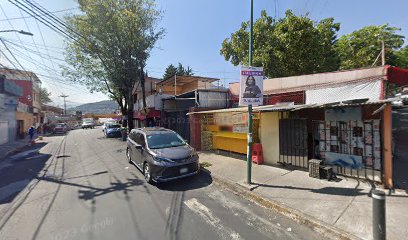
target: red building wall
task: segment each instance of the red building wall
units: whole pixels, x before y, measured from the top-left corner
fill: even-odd
[[[19,102],[20,102],[32,107],[33,105],[33,86],[31,81],[19,80],[11,80],[13,81],[19,86],[23,88],[23,96],[19,97]]]
[[[304,91],[299,91],[295,92],[283,93],[277,94],[265,95],[264,98],[266,98],[265,103],[268,105],[272,105],[283,102],[293,102],[296,104],[304,104],[305,102],[305,95]]]

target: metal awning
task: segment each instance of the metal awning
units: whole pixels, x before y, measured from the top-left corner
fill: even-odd
[[[365,102],[353,103],[349,103],[346,101],[342,102],[338,102],[326,104],[308,104],[296,105],[292,104],[286,105],[279,104],[275,105],[268,105],[253,107],[253,112],[278,112],[297,111],[302,109],[321,108],[347,107],[360,106],[368,105],[389,104],[393,101],[389,100],[380,100],[378,101]],[[194,112],[190,112],[186,115],[198,114],[215,113],[238,112],[247,112],[249,108],[245,107],[239,107],[235,108],[221,109],[204,111]]]

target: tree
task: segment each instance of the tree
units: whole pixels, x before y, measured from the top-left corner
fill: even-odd
[[[379,26],[370,26],[364,27],[358,30],[340,37],[335,46],[336,51],[340,59],[340,69],[348,69],[366,67],[372,66],[382,50],[382,41],[384,41],[385,49],[386,63],[393,64],[396,58],[395,51],[399,49],[404,43],[404,37],[395,33],[400,30],[399,28],[391,27],[387,24]],[[381,59],[379,58],[375,64],[377,66],[381,65]]]
[[[161,12],[157,10],[154,0],[78,0],[82,13],[66,17],[69,32],[77,40],[70,41],[66,48],[65,58],[70,67],[64,68],[64,73],[70,80],[87,86],[91,92],[96,91],[106,93],[119,104],[123,115],[127,114],[129,119],[133,118],[132,113],[133,107],[132,90],[136,83],[140,83],[142,89],[143,103],[146,107],[144,87],[145,67],[151,50],[164,33],[163,29],[156,30],[157,24],[161,17]],[[133,128],[133,121],[129,121],[129,128]]]
[[[49,103],[53,101],[50,99],[51,93],[52,92],[47,92],[49,91],[45,88],[40,87],[39,94],[40,101],[41,105],[44,105]]]
[[[169,65],[165,70],[165,72],[163,76],[163,79],[166,79],[170,77],[175,75],[180,76],[190,76],[194,75],[193,71],[188,65],[185,69],[181,63],[178,63],[178,67],[176,67],[172,64]]]
[[[394,65],[398,67],[404,68],[408,68],[408,45],[395,52],[395,57],[396,57]]]
[[[332,47],[337,37],[336,35],[340,27],[340,23],[335,23],[333,18],[324,19],[319,22],[314,22],[306,16],[296,16],[289,9],[283,18],[277,21],[271,17],[267,15],[266,11],[262,11],[260,18],[255,21],[254,26],[253,66],[262,66],[267,77],[279,77],[337,70],[338,66],[338,60]],[[235,65],[248,65],[249,33],[250,22],[243,22],[240,29],[223,41],[220,53],[225,59]]]

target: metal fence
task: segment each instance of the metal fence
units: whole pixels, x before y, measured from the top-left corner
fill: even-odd
[[[332,155],[341,156],[334,166],[334,171],[339,174],[347,175],[377,181],[381,181],[382,169],[382,145],[380,120],[371,120],[367,121],[313,121],[313,148],[314,158],[324,159],[326,164],[332,161]],[[347,166],[347,163],[342,157],[348,158],[353,160],[352,165]]]

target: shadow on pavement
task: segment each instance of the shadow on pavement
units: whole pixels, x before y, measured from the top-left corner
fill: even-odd
[[[103,188],[94,187],[90,185],[83,184],[70,182],[51,177],[44,176],[46,177],[40,177],[37,179],[44,181],[52,182],[60,185],[64,185],[81,188],[78,191],[78,198],[85,200],[91,200],[102,195],[108,194],[113,192],[122,191],[127,194],[127,192],[131,192],[132,190],[131,188],[135,186],[143,185],[145,181],[138,179],[129,179],[125,182],[118,181],[110,183],[110,186]],[[66,180],[76,178],[92,176],[104,174],[106,172],[100,172],[89,175],[76,177],[64,179]]]
[[[200,171],[199,174],[194,176],[180,179],[168,182],[160,183],[156,184],[157,188],[161,190],[174,191],[185,191],[203,188],[208,186],[212,184],[213,179],[212,179],[211,175],[203,171]]]
[[[254,189],[261,187],[274,188],[278,189],[279,188],[285,189],[300,190],[311,191],[309,192],[324,194],[330,195],[347,196],[358,196],[367,195],[369,194],[363,192],[362,193],[363,189],[356,188],[352,188],[332,187],[326,187],[318,189],[307,188],[290,186],[268,185],[270,184],[256,184],[256,183],[253,185],[257,185]]]
[[[78,198],[80,199],[87,200],[91,200],[102,195],[108,194],[114,192],[119,192],[117,191],[124,192],[127,196],[128,192],[132,191],[131,187],[143,185],[145,181],[138,179],[127,179],[127,181],[125,182],[110,182],[111,186],[110,186],[106,188],[96,188],[83,186],[86,190],[81,189],[77,191],[79,195]]]
[[[20,193],[31,181],[37,177],[39,173],[44,169],[46,162],[50,159],[52,155],[38,153],[39,148],[40,149],[47,144],[45,143],[38,143],[33,146],[27,147],[23,149],[16,154],[8,157],[4,160],[0,162],[0,204],[4,204],[12,202],[18,193]]]

